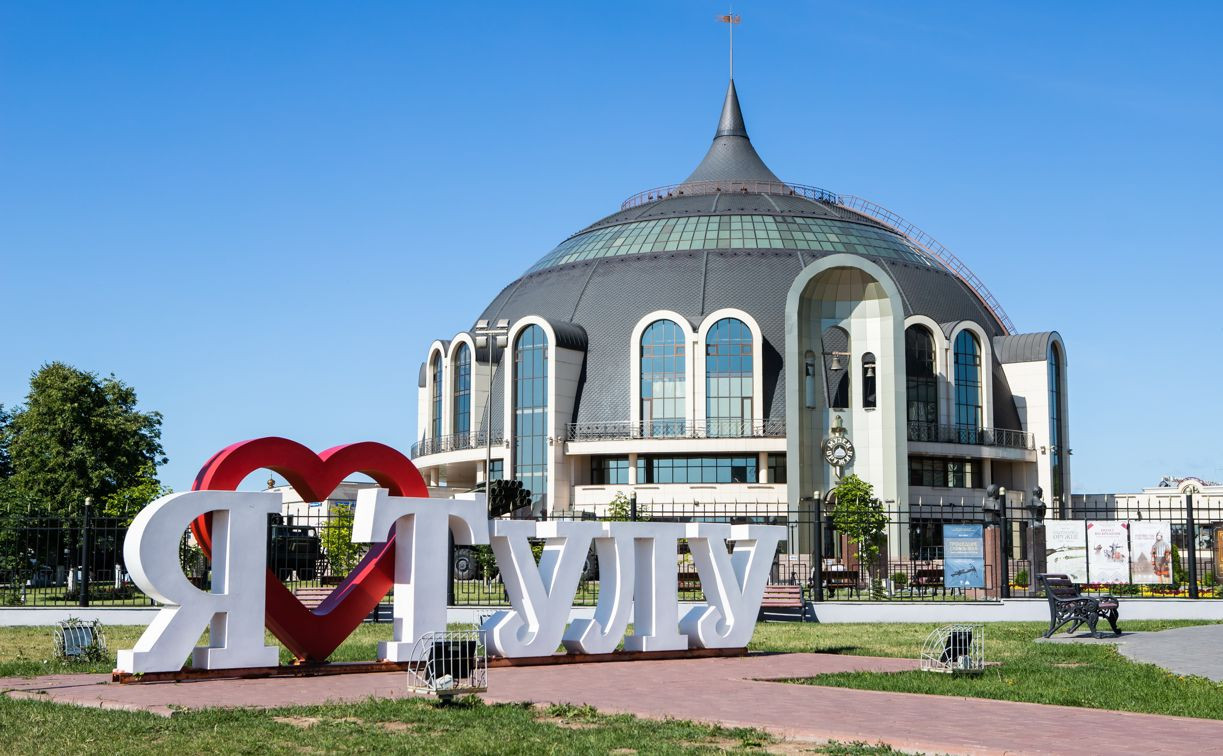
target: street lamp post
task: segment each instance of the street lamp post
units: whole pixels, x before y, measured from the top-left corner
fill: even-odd
[[[79,584],[79,606],[86,608],[89,604],[88,594],[89,584],[88,572],[89,568],[88,562],[89,558],[88,534],[90,519],[90,508],[93,502],[92,497],[85,497],[82,514],[81,543],[81,574]]]
[[[500,319],[491,325],[487,319],[480,319],[474,329],[477,336],[477,346],[486,345],[488,358],[487,364],[486,433],[486,456],[484,472],[486,495],[490,489],[491,479],[491,457],[492,437],[491,432],[492,422],[493,354],[494,346],[504,349],[507,345],[506,337],[509,329],[509,319]]]

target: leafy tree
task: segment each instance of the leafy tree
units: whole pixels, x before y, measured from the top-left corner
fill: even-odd
[[[354,507],[347,505],[337,505],[332,508],[331,514],[321,533],[321,543],[333,575],[342,577],[348,574],[357,564],[364,555],[366,549],[365,545],[352,542],[352,534],[354,518]]]
[[[0,418],[0,468],[6,469],[10,496],[32,503],[46,513],[63,514],[78,511],[85,497],[92,496],[105,514],[129,517],[161,491],[155,468],[166,461],[161,443],[161,413],[138,411],[135,391],[112,375],[104,378],[59,362],[44,365],[32,375],[25,405]]]
[[[611,500],[608,507],[608,520],[615,521],[629,521],[632,517],[632,500],[623,492],[619,490]],[[636,515],[638,521],[649,521],[649,509],[647,505],[638,503]]]
[[[0,482],[8,479],[12,474],[11,460],[9,455],[6,429],[12,417],[6,412],[3,404],[0,404]]]
[[[873,569],[883,542],[883,534],[889,521],[881,502],[874,497],[873,486],[853,473],[841,479],[834,490],[835,504],[831,515],[834,528],[845,535],[857,547],[859,563],[866,574],[868,585],[874,587]]]

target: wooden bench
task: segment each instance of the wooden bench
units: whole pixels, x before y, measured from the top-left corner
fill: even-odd
[[[330,587],[298,587],[294,592],[294,596],[308,609],[313,611],[332,593],[334,589]]]
[[[770,584],[765,587],[761,604],[760,613],[762,617],[769,609],[799,609],[800,620],[805,622],[807,618],[807,604],[804,597],[802,585],[790,585]]]
[[[927,589],[935,589],[944,587],[944,573],[942,569],[938,568],[922,568],[915,570],[911,584],[914,588],[918,589],[919,593],[923,593]]]
[[[1103,635],[1096,628],[1098,620],[1102,618],[1107,620],[1116,636],[1122,634],[1117,625],[1119,613],[1119,601],[1111,595],[1092,597],[1082,595],[1076,585],[1064,574],[1041,574],[1037,576],[1044,589],[1050,608],[1050,624],[1043,637],[1049,638],[1063,626],[1073,623],[1067,633],[1073,633],[1085,622],[1094,637],[1099,638]]]
[[[833,594],[837,589],[854,590],[859,590],[859,570],[822,570],[823,587]]]
[[[677,589],[679,593],[701,591],[701,584],[698,572],[679,572],[678,575]]]

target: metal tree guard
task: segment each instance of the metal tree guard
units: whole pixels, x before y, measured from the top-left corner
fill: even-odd
[[[444,702],[448,702],[456,696],[487,691],[487,652],[482,631],[477,630],[426,632],[414,645],[411,662],[408,668],[408,689],[415,693],[434,695]]]
[[[978,674],[984,670],[984,624],[952,624],[937,628],[930,633],[924,641],[921,653],[921,670],[926,671],[939,672],[951,674]]]

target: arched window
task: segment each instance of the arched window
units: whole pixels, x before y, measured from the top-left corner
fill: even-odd
[[[824,365],[829,407],[833,409],[846,409],[850,406],[851,372],[852,367],[849,363],[850,351],[850,339],[848,331],[838,326],[831,326],[823,332]]]
[[[548,394],[548,346],[546,333],[537,325],[529,325],[517,336],[514,346],[514,478],[530,491],[535,502],[540,503],[546,493],[548,462],[547,398]]]
[[[905,342],[907,413],[907,421],[911,424],[915,423],[933,425],[938,422],[938,410],[937,385],[934,337],[927,327],[919,325],[914,325],[906,329]],[[932,429],[919,429],[923,432]]]
[[[442,435],[442,398],[443,364],[440,354],[435,354],[433,360],[432,371],[432,398],[431,427],[433,439],[440,439]]]
[[[735,318],[725,318],[715,323],[708,332],[706,339],[706,404],[707,432],[708,436],[742,436],[751,435],[753,411],[753,335],[745,323]]]
[[[957,335],[954,344],[955,386],[955,422],[963,443],[977,443],[977,432],[982,428],[982,401],[981,348],[977,338],[971,331],[963,330]]]
[[[471,429],[471,350],[466,342],[461,342],[455,354],[453,366],[453,426],[452,430],[454,434],[468,434]]]
[[[1061,421],[1062,414],[1061,409],[1062,365],[1060,350],[1056,343],[1051,343],[1049,348],[1048,367],[1050,428],[1051,484],[1051,496],[1056,503],[1060,503],[1063,492],[1064,481],[1062,472],[1063,436]]]
[[[643,432],[647,436],[683,436],[686,418],[685,336],[683,329],[672,320],[658,320],[648,326],[642,334],[640,348],[640,414]]]
[[[863,407],[867,409],[872,409],[877,407],[877,392],[876,359],[873,353],[868,352],[863,355],[862,360],[863,402]]]

